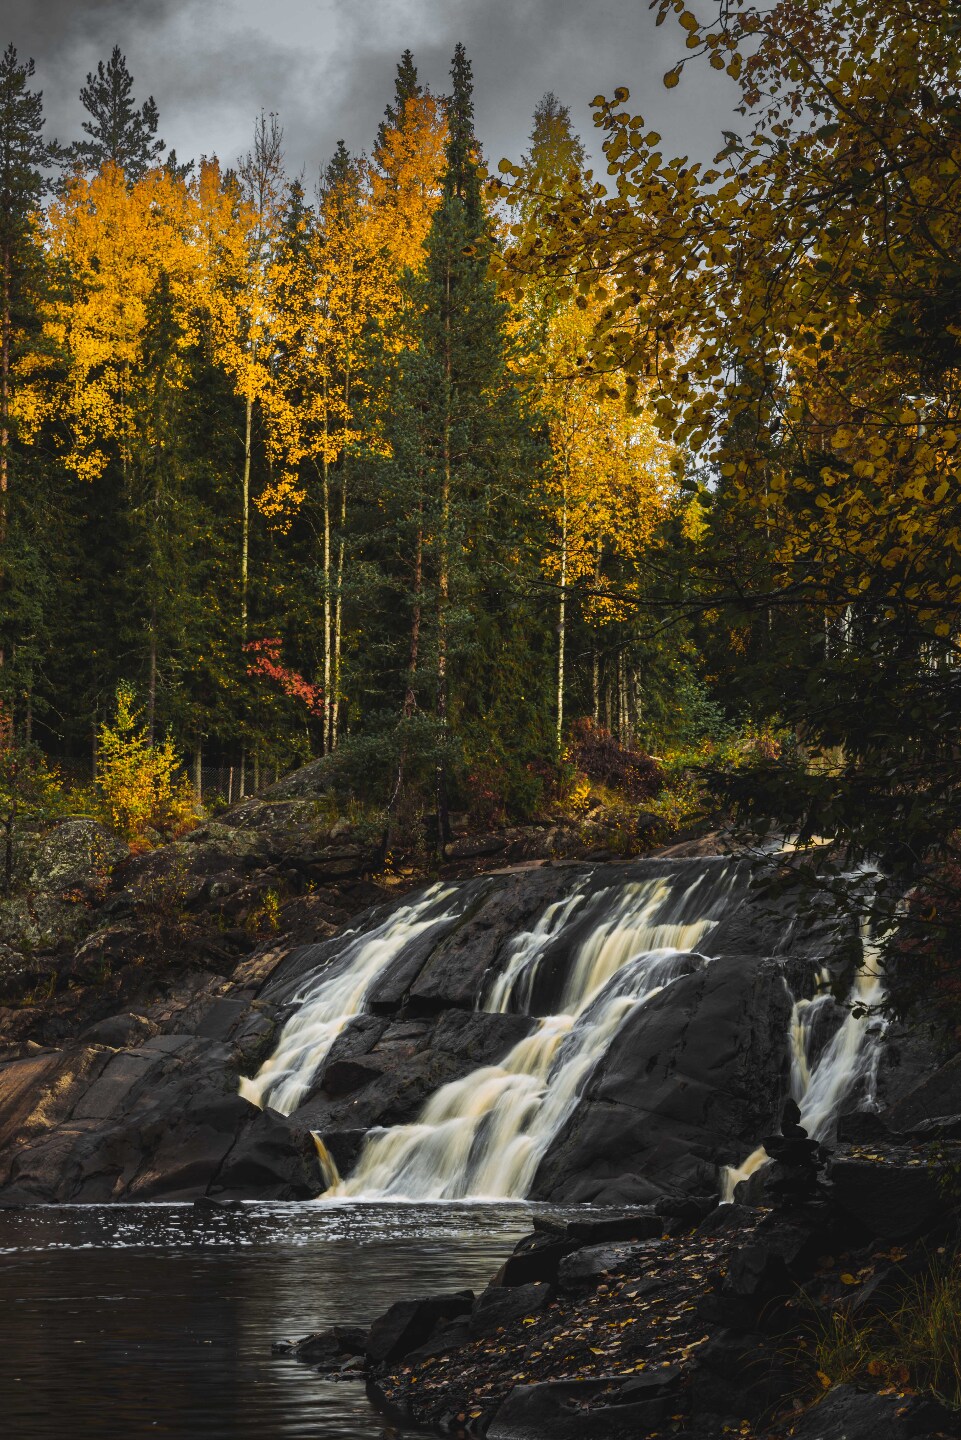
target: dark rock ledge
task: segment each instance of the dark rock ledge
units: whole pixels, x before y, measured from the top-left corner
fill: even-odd
[[[364,1332],[331,1331],[284,1348],[331,1376],[366,1376],[373,1402],[398,1424],[436,1434],[504,1440],[717,1440],[729,1434],[760,1440],[959,1440],[961,1417],[928,1396],[863,1375],[825,1389],[816,1357],[815,1335],[838,1314],[864,1319],[893,1305],[904,1286],[918,1281],[961,1248],[961,1208],[956,1178],[961,1168],[961,1120],[945,1116],[906,1135],[881,1134],[869,1143],[844,1143],[813,1186],[782,1161],[753,1186],[755,1204],[718,1205],[710,1198],[689,1198],[621,1212],[585,1211],[581,1218],[541,1215],[482,1295],[463,1292],[397,1303]]]

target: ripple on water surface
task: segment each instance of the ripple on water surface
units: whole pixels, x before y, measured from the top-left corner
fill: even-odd
[[[313,1440],[374,1440],[385,1432],[358,1382],[329,1382],[294,1361],[270,1355],[271,1343],[339,1323],[365,1323],[395,1300],[448,1289],[481,1288],[530,1223],[530,1209],[520,1205],[289,1205],[256,1203],[221,1212],[202,1212],[191,1206],[49,1207],[0,1212],[0,1388],[4,1436],[18,1440],[123,1440],[158,1434],[185,1440],[256,1440],[309,1436]]]

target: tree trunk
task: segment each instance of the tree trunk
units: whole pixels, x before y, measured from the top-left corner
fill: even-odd
[[[558,612],[557,710],[556,717],[556,738],[557,760],[561,760],[563,743],[565,666],[566,652],[566,590],[568,547],[568,528],[567,485],[565,479],[562,513],[562,530],[560,592]]]
[[[327,755],[330,749],[330,720],[332,704],[332,653],[331,580],[331,539],[329,462],[325,446],[322,464],[323,526],[323,560],[324,616],[323,628],[324,714],[322,752]]]
[[[338,741],[339,711],[341,696],[341,655],[343,600],[343,584],[345,557],[345,533],[347,506],[347,480],[346,457],[342,463],[340,518],[340,532],[338,540],[335,587],[336,594],[334,620],[333,653],[333,693],[331,697],[331,750],[336,749]]]
[[[242,550],[241,565],[241,642],[246,644],[248,624],[249,533],[252,430],[252,416],[253,400],[249,394],[246,401],[244,462],[243,477]]]
[[[156,625],[156,605],[152,603],[150,615],[150,629],[149,634],[150,644],[147,717],[148,725],[148,740],[151,748],[155,742],[156,701],[157,687],[157,648]]]
[[[440,517],[437,627],[438,637],[437,672],[437,715],[441,731],[441,756],[436,772],[437,845],[441,855],[449,837],[449,824],[445,748],[448,722],[447,625],[447,610],[449,598],[449,538],[452,465],[451,450],[451,376],[450,301],[451,295],[450,266],[448,262],[445,279],[444,352],[445,383],[442,452],[441,512]]]
[[[419,661],[419,650],[422,619],[422,607],[421,600],[423,576],[423,499],[418,503],[418,526],[416,535],[413,584],[414,604],[412,613],[408,667],[404,698],[402,706],[402,718],[409,721],[416,709],[416,680]],[[402,791],[406,767],[407,747],[406,737],[401,742],[394,787],[386,808],[386,821],[383,839],[383,850],[385,858],[390,848],[391,813]]]
[[[10,440],[9,417],[10,405],[11,319],[12,257],[10,242],[3,247],[2,264],[2,295],[0,299],[0,545],[6,541],[9,480],[9,452]],[[0,655],[0,666],[4,663]]]
[[[194,755],[194,788],[197,802],[202,804],[203,794],[202,763],[202,736],[199,730],[195,734]]]

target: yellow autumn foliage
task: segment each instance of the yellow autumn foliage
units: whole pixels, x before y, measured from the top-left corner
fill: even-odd
[[[132,687],[123,684],[117,690],[115,716],[99,727],[96,787],[106,822],[136,848],[149,846],[152,831],[165,840],[183,833],[198,824],[197,804],[191,785],[181,773],[181,760],[170,737],[152,745],[135,704]]]

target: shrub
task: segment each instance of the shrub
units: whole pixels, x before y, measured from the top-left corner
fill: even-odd
[[[9,893],[13,882],[15,842],[18,831],[23,825],[55,819],[65,809],[65,799],[61,778],[57,772],[49,768],[41,752],[35,747],[3,742],[0,746],[0,834],[2,838],[2,860],[0,864],[0,890]]]
[[[117,689],[115,718],[112,723],[103,723],[99,732],[97,789],[104,819],[136,848],[148,848],[152,831],[167,840],[194,827],[198,820],[197,802],[186,776],[177,776],[182,763],[169,736],[152,746],[146,728],[140,723],[141,711],[135,708],[133,688],[122,683]]]
[[[604,727],[596,723],[589,717],[584,717],[572,725],[569,747],[569,757],[575,768],[592,782],[605,786],[635,801],[647,800],[655,794],[660,786],[662,777],[657,763],[645,753],[625,746]]]

